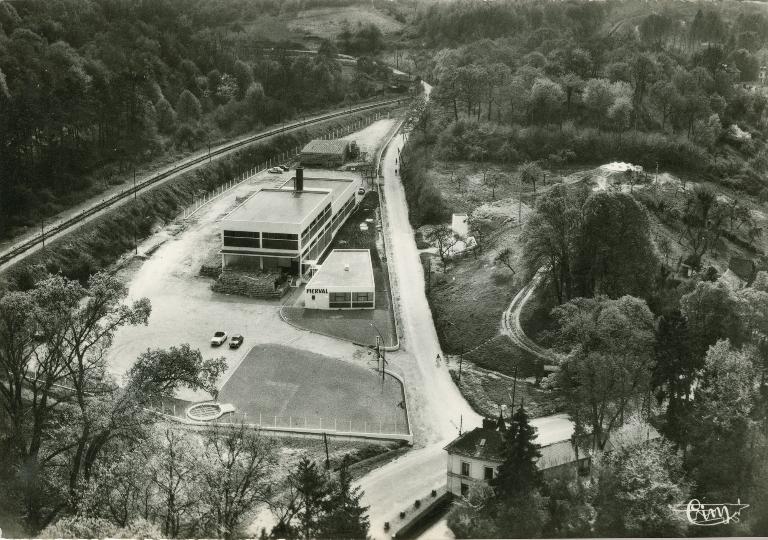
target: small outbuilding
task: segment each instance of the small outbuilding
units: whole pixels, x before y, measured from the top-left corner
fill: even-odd
[[[335,249],[328,256],[307,284],[304,293],[304,306],[309,309],[373,309],[375,305],[375,285],[370,250],[364,249]]]
[[[332,168],[340,167],[348,159],[350,147],[350,142],[346,140],[336,139],[325,140],[321,139],[315,139],[306,144],[302,150],[300,158],[302,166],[308,166]]]

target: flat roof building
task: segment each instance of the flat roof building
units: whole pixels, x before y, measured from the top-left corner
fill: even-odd
[[[373,309],[375,305],[375,285],[370,250],[364,249],[336,249],[331,251],[323,263],[307,284],[304,293],[304,303],[306,308],[313,309]]]
[[[315,264],[362,197],[357,192],[361,181],[351,178],[305,178],[303,168],[297,168],[295,176],[276,189],[263,189],[255,193],[234,209],[221,222],[222,266],[234,265],[273,271],[286,271],[301,277]]]

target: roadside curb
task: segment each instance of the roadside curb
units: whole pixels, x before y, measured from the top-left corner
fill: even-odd
[[[375,184],[377,192],[379,196],[379,205],[380,209],[379,216],[381,221],[382,241],[384,245],[387,261],[387,267],[389,270],[389,261],[393,261],[393,255],[390,243],[387,238],[387,231],[389,230],[388,219],[388,213],[384,193],[378,180],[382,156],[391,144],[393,139],[398,135],[404,122],[400,120],[393,129],[391,135],[381,149],[377,157],[376,178]],[[399,283],[395,272],[388,272],[390,284],[390,298],[392,302],[395,328],[396,344],[391,347],[385,347],[385,350],[391,351],[400,349],[401,325],[401,317],[400,302]]]

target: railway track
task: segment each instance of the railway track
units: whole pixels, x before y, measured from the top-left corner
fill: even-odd
[[[397,98],[364,105],[346,110],[329,113],[273,129],[211,149],[210,153],[205,153],[142,181],[134,186],[96,204],[77,215],[69,218],[28,240],[14,246],[0,255],[0,271],[9,263],[18,258],[46,240],[75,227],[90,217],[139,192],[171,176],[194,168],[201,163],[241,147],[247,146],[257,141],[306,126],[345,116],[401,103],[405,99]]]

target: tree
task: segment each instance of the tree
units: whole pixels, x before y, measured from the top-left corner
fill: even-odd
[[[513,275],[516,273],[516,270],[513,263],[514,259],[514,255],[510,247],[506,247],[501,250],[494,260],[500,263],[506,267],[511,271]]]
[[[349,471],[349,460],[346,456],[342,462],[336,480],[332,483],[330,493],[323,505],[323,515],[319,527],[320,532],[318,536],[322,538],[356,539],[367,538],[369,530],[369,520],[366,514],[368,507],[362,506],[361,501],[363,494],[360,488],[352,486],[352,477]]]
[[[202,109],[200,102],[189,90],[184,90],[179,97],[176,108],[177,114],[180,121],[184,123],[192,122],[193,123],[199,120],[201,115]]]
[[[541,456],[539,445],[535,443],[537,430],[534,426],[530,425],[527,413],[521,404],[503,433],[503,444],[502,455],[503,461],[498,467],[496,475],[491,483],[498,497],[508,499],[528,494],[532,490],[542,487],[542,474],[537,467],[536,462]]]
[[[426,239],[437,247],[438,254],[444,266],[453,248],[459,240],[458,236],[454,233],[452,229],[444,224],[440,224],[432,229],[427,235]]]
[[[543,178],[544,172],[538,164],[534,162],[526,162],[520,166],[519,171],[520,181],[527,184],[532,184],[534,193],[536,192],[536,182],[542,178]]]
[[[40,530],[69,505],[56,500],[47,487],[53,482],[46,476],[59,465],[55,459],[72,451],[65,464],[66,478],[61,487],[74,501],[79,484],[87,478],[101,451],[114,433],[109,415],[104,426],[97,412],[114,400],[113,387],[105,376],[104,354],[116,331],[123,326],[145,324],[151,309],[148,299],[140,299],[129,305],[124,303],[128,291],[116,278],[103,274],[94,274],[85,286],[60,276],[50,277],[37,283],[32,292],[7,294],[0,301],[0,366],[4,373],[0,396],[9,421],[10,460],[17,465],[26,513],[30,530]],[[51,437],[51,427],[61,421],[61,414],[66,414],[67,436]],[[93,400],[90,394],[96,390],[102,391],[105,401]],[[71,389],[61,391],[59,384]],[[129,422],[125,430],[130,430],[133,423]]]
[[[161,441],[160,450],[153,468],[153,481],[159,491],[160,513],[162,520],[162,533],[167,537],[175,538],[180,535],[184,521],[202,510],[200,507],[201,493],[196,489],[199,485],[199,450],[196,451],[193,441],[184,435],[167,427],[163,432]]]
[[[606,79],[589,79],[586,83],[583,94],[583,99],[585,107],[591,112],[594,123],[601,129],[604,123],[605,118],[607,118],[608,111],[614,101],[614,96],[611,90],[611,83]]]
[[[253,82],[253,73],[251,68],[245,62],[238,60],[234,63],[233,73],[237,86],[237,93],[236,95],[237,99],[242,99],[245,95],[248,89]]]
[[[681,445],[686,439],[687,421],[692,394],[693,385],[697,378],[697,373],[704,363],[691,353],[687,320],[680,311],[676,310],[660,316],[656,330],[655,358],[656,362],[654,367],[653,382],[659,401],[667,400],[664,433],[673,441]]]
[[[567,355],[559,371],[550,376],[552,385],[557,389],[570,416],[576,425],[576,433],[588,434],[588,449],[604,450],[612,431],[620,427],[635,413],[640,411],[650,389],[654,339],[652,314],[643,300],[627,296],[614,300],[602,297],[590,299],[578,298],[555,308],[552,313],[557,323],[555,338],[559,346]]]
[[[166,133],[171,133],[175,131],[176,123],[176,113],[169,102],[165,98],[161,98],[155,105],[157,113],[158,122],[158,126],[161,132]]]
[[[579,252],[574,268],[579,294],[589,297],[600,294],[615,298],[628,294],[648,299],[652,291],[654,273],[659,266],[649,233],[650,227],[645,211],[629,193],[596,192],[589,196],[582,207],[583,223],[580,233]]]
[[[651,102],[659,113],[661,117],[661,129],[664,130],[667,123],[674,111],[680,99],[681,99],[675,87],[671,82],[664,80],[659,80],[652,85],[650,89],[650,98]]]
[[[695,393],[690,439],[691,449],[687,454],[686,465],[692,473],[696,483],[696,492],[713,500],[728,496],[739,496],[745,501],[753,482],[755,467],[753,437],[754,421],[751,416],[757,397],[755,382],[756,377],[751,350],[734,350],[727,339],[718,341],[707,352],[701,383]]]
[[[696,186],[693,191],[686,196],[685,208],[682,220],[684,225],[683,235],[692,251],[693,258],[698,261],[716,244],[722,233],[721,226],[727,215],[714,192],[706,187]]]
[[[201,461],[198,466],[201,476],[200,499],[207,505],[209,509],[204,519],[211,524],[210,534],[230,539],[238,536],[243,520],[258,504],[268,502],[272,496],[272,484],[276,459],[274,444],[243,425],[230,427],[221,427],[217,424],[215,428],[211,430],[205,435]]]
[[[671,447],[662,443],[646,443],[633,446],[625,446],[603,456],[598,462],[598,483],[595,504],[597,511],[595,523],[596,533],[601,536],[667,537],[684,535],[688,525],[684,516],[673,508],[688,499],[688,488],[682,481],[681,461]]]
[[[282,490],[282,497],[273,503],[272,509],[278,520],[278,524],[272,532],[273,536],[296,538],[301,538],[307,540],[319,537],[323,523],[326,518],[325,512],[327,508],[328,482],[322,472],[318,470],[316,464],[305,456],[298,463],[295,470],[291,471]],[[357,513],[356,509],[347,517],[354,517]],[[357,525],[364,526],[360,521]],[[352,505],[347,510],[353,510]]]
[[[529,106],[530,115],[532,119],[537,119],[541,123],[550,123],[561,120],[560,112],[565,99],[565,94],[561,86],[552,80],[544,78],[536,79],[530,91]]]
[[[572,267],[577,256],[576,244],[581,226],[582,218],[581,208],[587,195],[585,190],[570,190],[564,185],[556,185],[538,200],[534,214],[529,218],[523,230],[523,259],[527,275],[532,277],[541,269],[545,269],[558,304],[571,298],[575,291]]]
[[[495,200],[495,190],[496,188],[505,186],[508,182],[508,177],[504,174],[500,172],[496,171],[489,171],[486,173],[484,173],[483,180],[484,184],[491,189],[492,193],[492,200]]]
[[[743,332],[738,316],[738,304],[729,287],[722,282],[699,281],[693,291],[682,296],[680,302],[680,308],[687,321],[688,331],[690,338],[690,348],[695,362],[702,359],[711,345],[721,339],[729,339],[733,343],[741,343]]]

